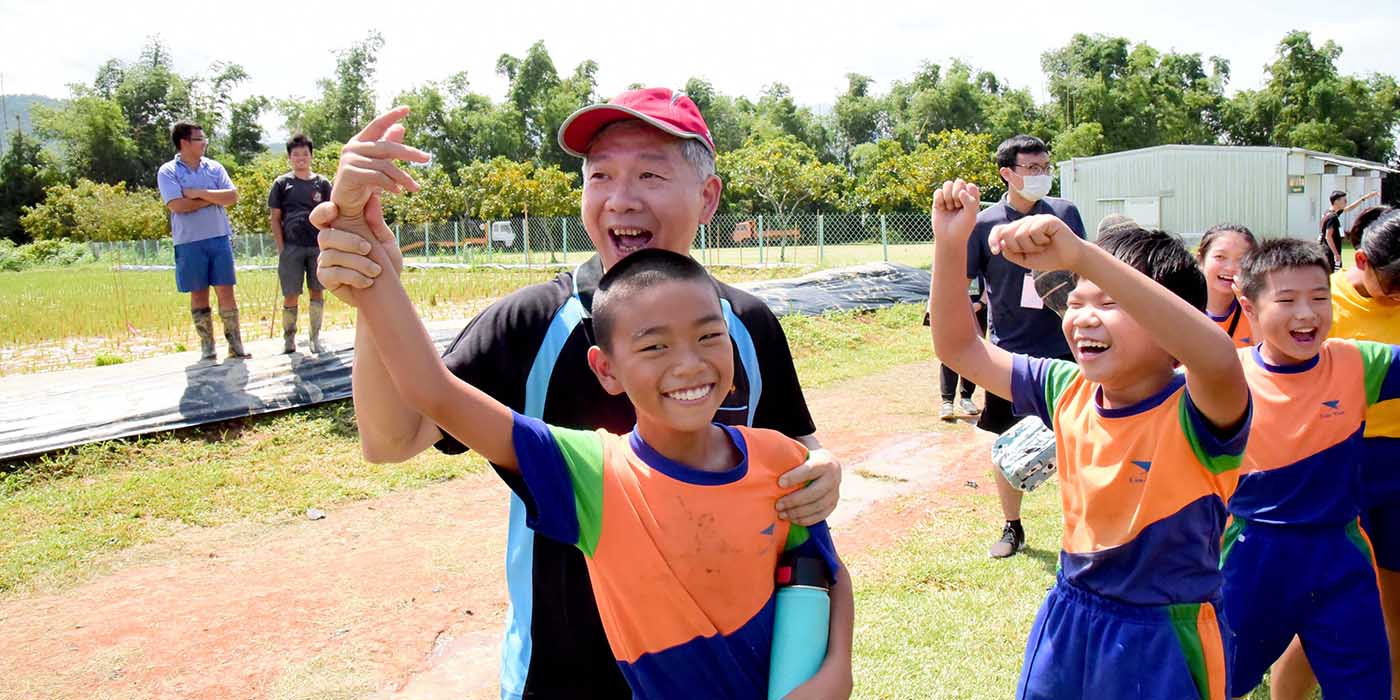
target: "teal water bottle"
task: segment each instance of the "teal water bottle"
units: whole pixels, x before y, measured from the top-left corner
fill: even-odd
[[[823,662],[827,648],[830,616],[829,582],[825,562],[819,558],[799,557],[779,563],[776,579],[777,588],[768,691],[768,700],[779,700],[815,675]]]

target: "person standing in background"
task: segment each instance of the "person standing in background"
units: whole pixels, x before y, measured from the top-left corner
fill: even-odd
[[[214,287],[218,299],[220,316],[229,350],[229,358],[250,358],[242,343],[235,290],[236,278],[231,241],[232,231],[226,210],[238,201],[238,193],[222,164],[204,157],[207,144],[205,133],[199,125],[180,120],[171,129],[171,140],[177,151],[176,157],[159,167],[157,181],[161,198],[171,213],[171,227],[174,246],[177,290],[190,294],[192,319],[201,343],[202,359],[216,359],[209,288]]]
[[[310,294],[308,349],[315,354],[323,352],[320,336],[324,310],[324,289],[316,274],[320,249],[317,241],[318,231],[310,221],[310,214],[317,205],[330,199],[332,187],[330,180],[311,171],[311,160],[314,147],[312,140],[304,134],[296,134],[286,145],[291,171],[278,177],[271,187],[268,198],[270,228],[279,256],[278,273],[283,299],[283,322],[284,354],[294,353],[298,318],[299,298],[304,286]]]

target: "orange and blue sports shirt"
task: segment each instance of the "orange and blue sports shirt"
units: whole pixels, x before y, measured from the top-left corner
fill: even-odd
[[[1231,337],[1237,348],[1253,346],[1254,342],[1251,326],[1248,318],[1243,312],[1239,302],[1236,298],[1232,303],[1230,309],[1224,315],[1218,316],[1207,311],[1206,315]]]
[[[1400,362],[1396,361],[1398,346],[1330,338],[1325,340],[1318,355],[1303,363],[1283,366],[1268,365],[1257,347],[1239,350],[1256,407],[1255,436],[1246,453],[1239,486],[1228,507],[1232,515],[1252,521],[1277,525],[1342,525],[1356,518],[1360,511],[1360,469],[1367,410],[1373,404],[1400,396]]]
[[[1220,544],[1226,518],[1225,503],[1236,485],[1239,467],[1251,427],[1249,415],[1227,436],[1212,426],[1193,403],[1180,372],[1157,393],[1132,406],[1103,408],[1102,390],[1070,362],[1013,355],[1012,400],[1017,413],[1038,415],[1055,433],[1065,532],[1060,560],[1062,574],[1075,585],[1108,598],[1135,605],[1166,605],[1207,601],[1216,596],[1222,583],[1219,567]]]
[[[633,432],[626,436],[558,428],[516,413],[512,438],[528,493],[527,523],[538,533],[577,547],[585,554],[602,622],[617,662],[637,698],[766,698],[774,611],[774,578],[780,554],[790,550],[824,559],[832,573],[836,571],[835,551],[824,523],[806,529],[776,518],[775,500],[786,492],[777,485],[779,476],[802,463],[808,455],[805,446],[773,430],[723,426],[744,459],[733,469],[720,473],[699,471],[665,458]]]

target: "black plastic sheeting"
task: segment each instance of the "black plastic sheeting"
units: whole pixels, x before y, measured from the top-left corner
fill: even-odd
[[[0,461],[19,458],[86,443],[178,429],[349,398],[354,332],[347,328],[322,335],[328,353],[281,355],[281,339],[247,343],[253,359],[201,361],[195,351],[116,365],[9,377],[0,382]],[[740,285],[761,298],[780,315],[796,313],[814,315],[833,310],[874,309],[900,303],[926,304],[930,273],[898,264],[877,263],[818,272],[792,279]],[[427,328],[440,350],[466,325],[459,320],[430,322]]]

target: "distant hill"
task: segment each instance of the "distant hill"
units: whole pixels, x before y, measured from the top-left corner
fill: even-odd
[[[41,105],[47,107],[55,107],[60,106],[66,101],[39,95],[28,94],[6,95],[0,96],[0,102],[3,102],[3,112],[6,119],[0,132],[8,132],[14,129],[16,116],[20,121],[20,127],[25,134],[32,133],[33,129],[30,112],[33,105]]]

